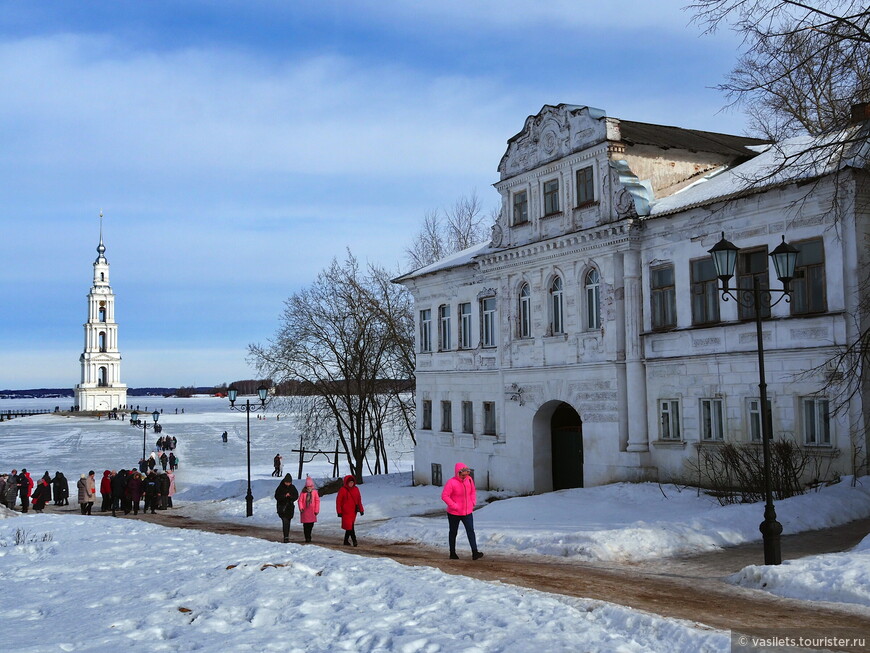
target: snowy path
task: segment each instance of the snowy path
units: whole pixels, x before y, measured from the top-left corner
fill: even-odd
[[[314,545],[374,558],[390,558],[404,565],[434,567],[450,574],[530,588],[540,591],[611,602],[667,617],[687,620],[716,628],[763,636],[772,628],[779,630],[795,629],[807,636],[825,636],[833,632],[870,632],[870,615],[861,608],[816,602],[812,603],[777,597],[765,592],[737,587],[723,582],[722,577],[746,564],[745,559],[760,557],[760,544],[689,558],[629,564],[584,562],[490,554],[482,561],[474,563],[467,559],[452,561],[445,559],[443,551],[404,543],[398,544],[367,541],[358,549],[341,546],[338,538],[324,534]],[[280,529],[234,523],[203,521],[177,514],[160,513],[145,517],[149,521],[166,526],[253,537],[274,541],[280,541]],[[803,539],[812,542],[809,548],[828,545],[832,541],[844,541],[839,531],[866,532],[868,520],[848,525],[784,538],[784,551],[800,549],[796,543]]]

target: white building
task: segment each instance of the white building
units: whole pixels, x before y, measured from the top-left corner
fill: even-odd
[[[416,482],[441,484],[459,460],[474,468],[478,486],[538,492],[624,480],[689,480],[686,460],[725,441],[761,442],[755,315],[721,299],[708,250],[724,235],[741,248],[736,281],[751,286],[753,275],[779,289],[768,254],[784,237],[801,250],[792,302],[775,305],[762,325],[774,438],[789,438],[828,457],[833,472],[850,473],[854,448],[866,451],[867,393],[854,399],[845,413],[833,415],[823,370],[800,375],[825,363],[839,345],[854,340],[859,271],[870,264],[867,175],[862,162],[836,158],[817,165],[790,165],[748,191],[746,179],[769,169],[794,142],[770,148],[748,138],[619,120],[587,106],[544,106],[508,143],[496,185],[503,207],[490,241],[398,278],[414,295],[416,310],[417,381]]]
[[[115,320],[115,296],[109,284],[109,264],[104,255],[106,249],[103,243],[101,214],[100,242],[97,248],[98,256],[93,265],[93,284],[88,295],[88,318],[84,326],[84,350],[80,357],[81,369],[81,381],[74,387],[75,403],[81,411],[104,411],[124,407],[127,402],[127,386],[120,381],[120,368],[121,356],[118,349],[118,326]]]

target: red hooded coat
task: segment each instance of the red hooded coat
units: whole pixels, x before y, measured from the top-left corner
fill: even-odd
[[[364,510],[359,490],[355,483],[354,475],[346,475],[343,480],[343,486],[339,489],[336,500],[336,510],[338,515],[341,519],[341,527],[345,530],[353,530],[357,513],[363,514]]]

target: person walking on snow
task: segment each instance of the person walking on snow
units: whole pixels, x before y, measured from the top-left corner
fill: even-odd
[[[346,475],[343,480],[343,486],[339,489],[336,499],[336,509],[338,517],[341,519],[341,527],[345,530],[344,541],[344,545],[349,545],[351,540],[355,548],[357,545],[357,540],[354,527],[357,514],[364,515],[364,510],[359,489],[356,485],[354,475]]]
[[[300,513],[300,520],[303,525],[304,536],[306,543],[310,543],[314,524],[317,520],[317,516],[320,510],[320,497],[312,478],[309,475],[306,479],[305,486],[297,502]]]
[[[458,462],[455,466],[455,475],[445,484],[441,497],[447,506],[449,529],[449,541],[450,559],[459,559],[456,550],[456,539],[460,522],[464,525],[471,549],[473,561],[483,557],[483,553],[478,551],[474,529],[472,513],[476,504],[476,488],[470,470],[464,463]]]
[[[272,477],[280,477],[282,469],[282,458],[280,454],[276,454],[273,460],[274,469],[272,473]]]
[[[276,502],[276,512],[282,521],[283,537],[283,542],[288,544],[290,524],[295,512],[295,502],[299,499],[299,494],[292,482],[292,476],[288,473],[279,484],[276,489],[274,494]]]

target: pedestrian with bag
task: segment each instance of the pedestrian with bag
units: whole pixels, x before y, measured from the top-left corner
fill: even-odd
[[[336,499],[336,509],[338,517],[341,519],[341,527],[345,530],[344,541],[344,545],[349,545],[351,540],[354,547],[358,546],[355,531],[355,522],[357,514],[364,515],[364,510],[360,492],[357,486],[353,475],[346,475],[343,480],[343,486],[339,489]]]
[[[279,484],[276,489],[274,494],[276,502],[276,512],[282,521],[283,537],[283,542],[288,544],[290,524],[295,512],[295,502],[299,499],[299,494],[292,482],[292,476],[288,473]]]

